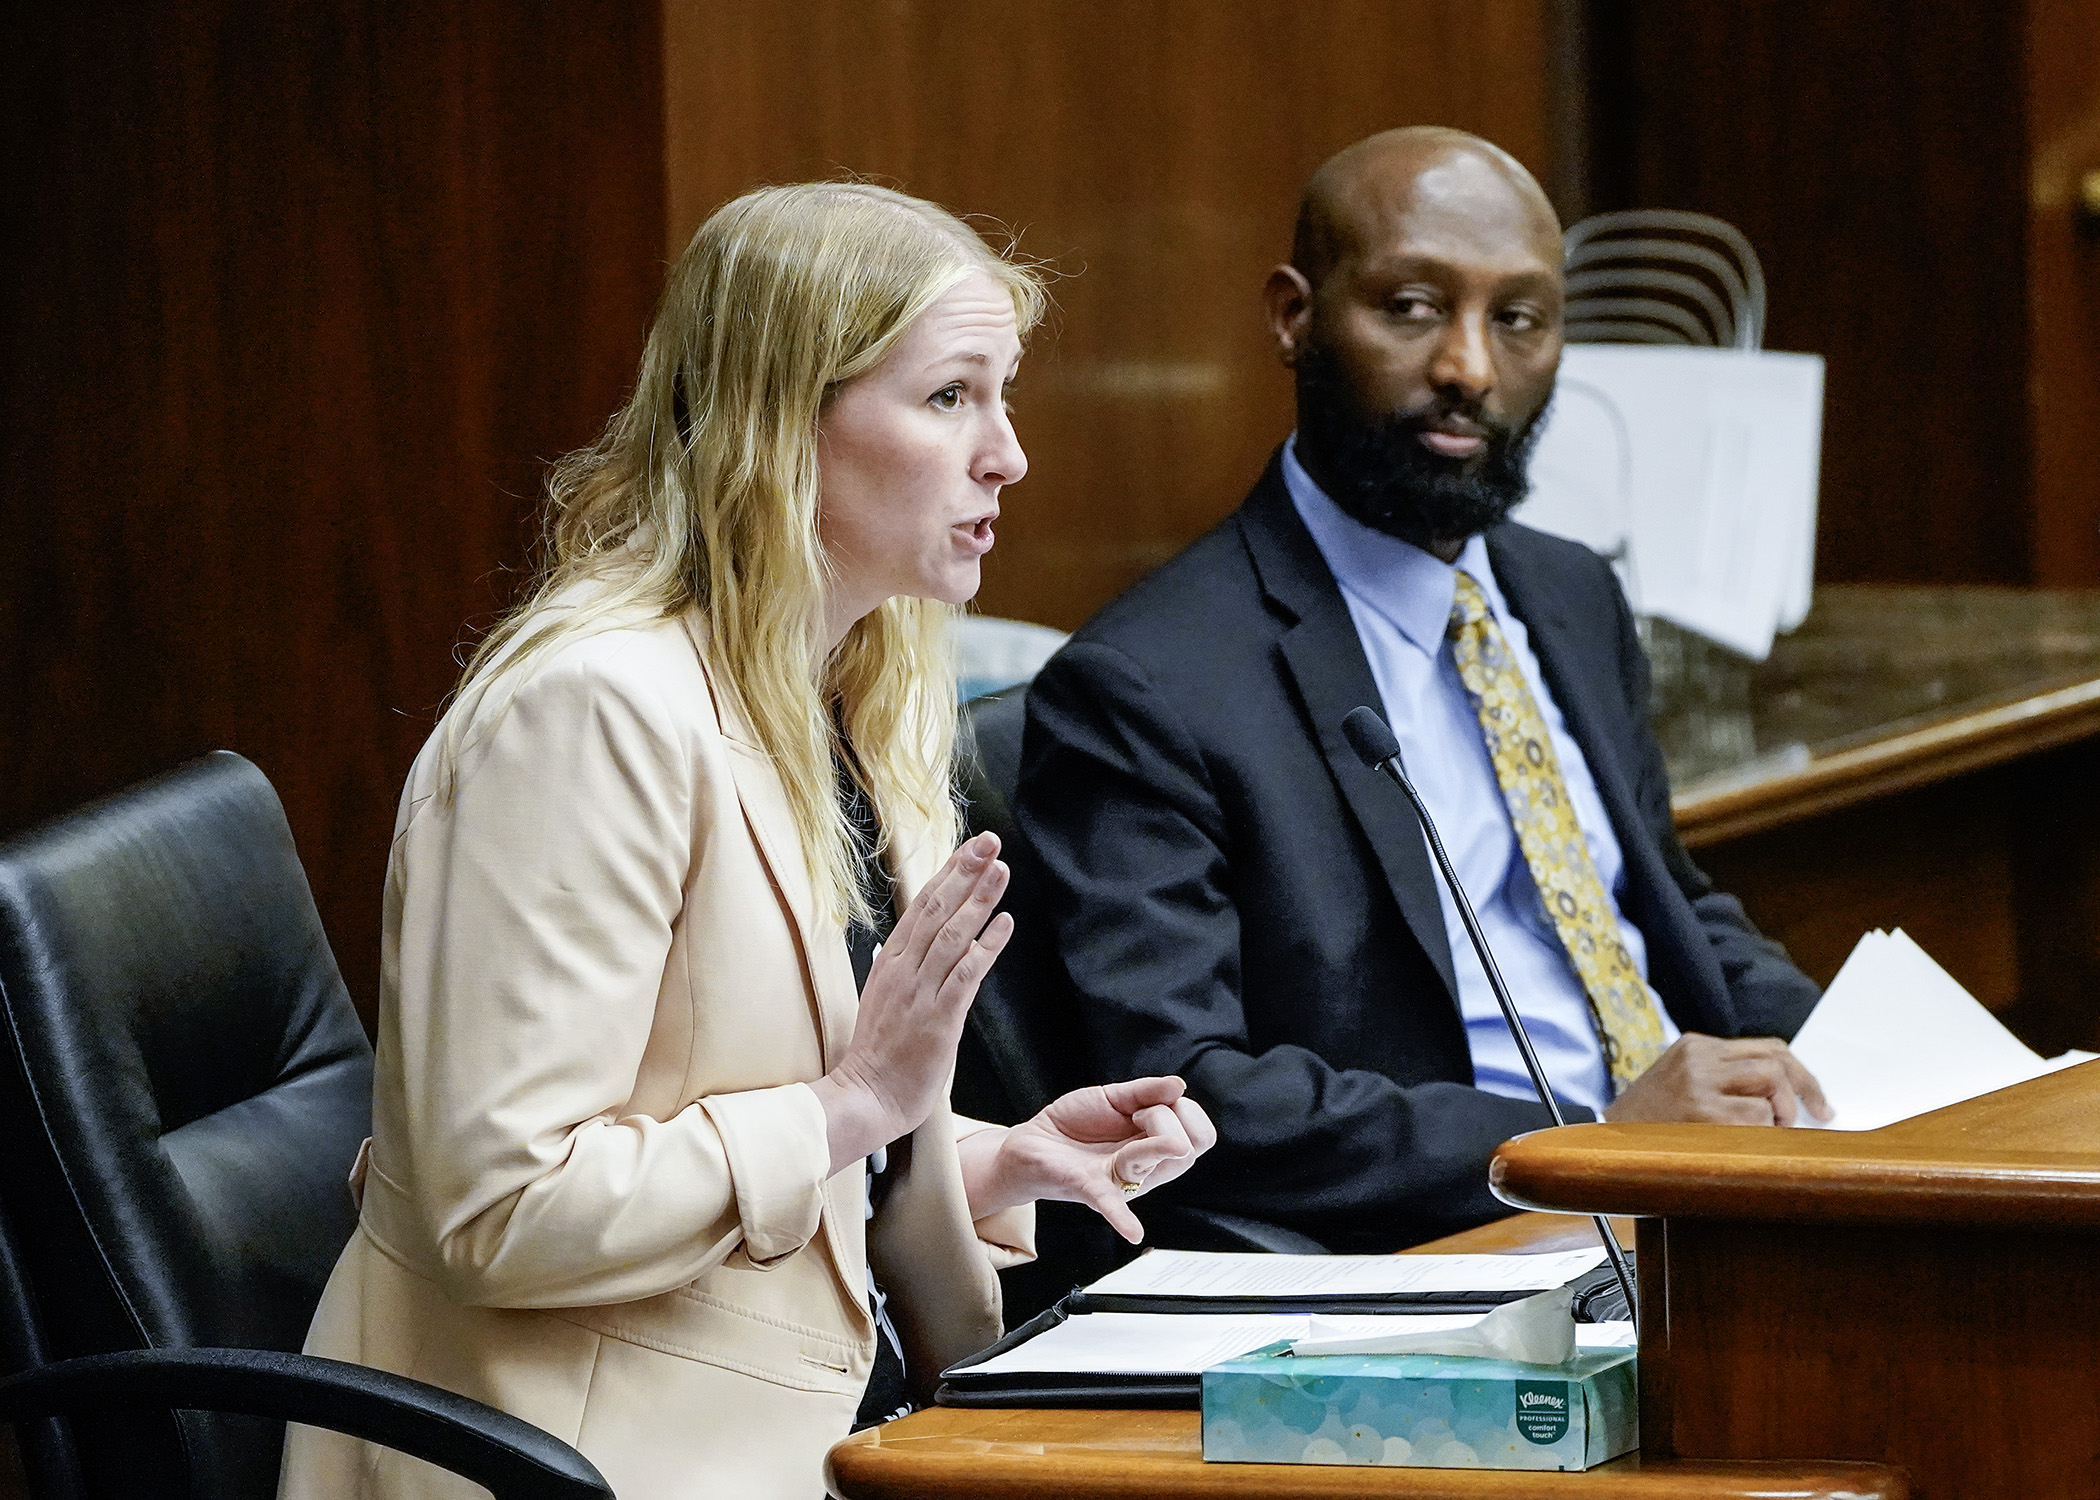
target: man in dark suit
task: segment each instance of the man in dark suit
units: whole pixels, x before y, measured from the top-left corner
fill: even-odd
[[[1345,744],[1343,716],[1368,703],[1391,721],[1572,1118],[1791,1123],[1800,1109],[1827,1113],[1813,1080],[1785,1047],[1818,991],[1692,863],[1673,832],[1665,764],[1647,723],[1648,668],[1612,571],[1587,549],[1507,522],[1559,362],[1562,285],[1558,221],[1529,174],[1498,148],[1453,131],[1403,130],[1361,141],[1326,164],[1307,187],[1291,263],[1274,270],[1264,295],[1279,351],[1296,376],[1299,426],[1235,514],[1093,619],[1041,673],[1030,692],[1018,813],[1099,1076],[1180,1073],[1221,1129],[1211,1159],[1161,1198],[1283,1224],[1336,1249],[1392,1249],[1499,1215],[1485,1168],[1500,1141],[1551,1122],[1535,1097],[1407,804]]]

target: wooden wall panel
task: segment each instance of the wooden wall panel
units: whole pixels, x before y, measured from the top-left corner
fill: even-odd
[[[1901,927],[1982,1003],[2000,1013],[2014,1008],[2023,996],[2016,873],[2022,864],[2021,829],[2035,811],[2020,794],[2020,767],[1983,772],[1894,795],[1697,850],[1693,857],[1721,889],[1737,897],[1760,929],[1784,945],[1794,962],[1818,984],[1828,985],[1865,931]]]
[[[660,22],[653,0],[594,6],[346,0],[325,7],[217,0],[153,7],[74,1],[17,16],[0,59],[0,153],[9,218],[0,300],[0,430],[6,432],[0,530],[0,830],[214,746],[237,749],[261,765],[281,793],[347,980],[363,1005],[374,999],[382,868],[402,777],[450,683],[463,621],[493,613],[524,556],[542,460],[589,438],[623,395],[660,276],[663,220]]]
[[[1814,980],[1827,985],[1866,930],[1900,926],[1963,985],[2043,1057],[2100,1044],[2100,804],[2089,790],[2100,780],[2100,740],[2086,740],[1694,850],[1694,858]]]
[[[2028,483],[2033,441],[2028,422],[2022,32],[2017,8],[1990,0],[1830,0],[1814,5],[1680,3],[1676,0],[1592,0],[1589,158],[1597,207],[1659,206],[1706,211],[1737,224],[1760,250],[1770,288],[1769,348],[1819,352],[1828,360],[1818,575],[1838,581],[2030,582],[2032,535]],[[2092,470],[2098,408],[2076,439]]]
[[[1257,293],[1268,268],[1285,255],[1302,179],[1333,150],[1380,128],[1424,121],[1459,125],[1495,139],[1544,176],[1547,165],[1547,0],[1161,0],[1146,5],[959,6],[927,0],[816,0],[789,13],[730,0],[667,0],[665,22],[669,248],[674,254],[710,209],[753,184],[858,172],[1022,230],[1024,249],[1057,264],[1059,313],[1030,356],[1014,399],[1032,472],[1008,497],[980,603],[986,610],[1070,627],[1233,508],[1290,426],[1290,387],[1262,331]]]
[[[2030,400],[2035,423],[2033,582],[2051,586],[2100,586],[2100,215],[2080,222],[2078,203],[2082,179],[2100,170],[2100,6],[2089,0],[2028,0],[2028,204]]]

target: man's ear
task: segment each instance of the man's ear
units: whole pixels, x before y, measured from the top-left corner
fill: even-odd
[[[1279,358],[1286,367],[1294,367],[1305,343],[1312,312],[1313,290],[1308,280],[1294,265],[1280,264],[1272,270],[1264,286],[1264,304]]]

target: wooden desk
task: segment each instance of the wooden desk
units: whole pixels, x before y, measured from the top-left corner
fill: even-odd
[[[2049,1055],[2100,1041],[2100,795],[2100,594],[2002,589],[1821,586],[1808,621],[1755,667],[1667,633],[1655,641],[1659,736],[1672,769],[1678,830],[1699,861],[1816,980],[1828,982],[1863,930],[1900,925],[2037,1050]]]
[[[1323,1500],[1327,1497],[1412,1497],[1416,1500],[1572,1500],[1586,1496],[1619,1500],[1772,1500],[1905,1500],[1912,1492],[1900,1471],[1852,1463],[1710,1463],[1628,1457],[1583,1474],[1564,1474],[1203,1463],[1198,1412],[1035,1409],[983,1410],[934,1409],[855,1435],[833,1449],[827,1477],[831,1494],[850,1500],[1209,1500],[1213,1497],[1270,1497],[1274,1500]],[[1536,1213],[1498,1222],[1408,1253],[1510,1253],[1597,1244],[1588,1219]]]
[[[2100,1040],[2100,718],[2100,594],[1997,589],[1822,586],[1811,618],[1754,669],[1663,637],[1654,647],[1662,710],[1656,727],[1672,770],[1678,828],[1697,858],[1812,975],[1827,982],[1865,929],[1901,925],[2041,1052]],[[1194,1412],[931,1411],[850,1440],[834,1452],[834,1492],[858,1500],[912,1496],[997,1500],[1008,1496],[1770,1494],[1771,1472],[1750,1481],[1687,1468],[1621,1465],[1574,1477],[1202,1464]],[[1728,1358],[1756,1370],[1780,1346],[1794,1363],[1863,1375],[1891,1356],[1830,1348],[1845,1309],[1833,1306],[1797,1325],[1788,1287],[1745,1269],[1747,1296],[1712,1280],[1696,1283],[1714,1307],[1747,1309]],[[1590,1240],[1587,1223],[1536,1216],[1497,1223],[1422,1250],[1545,1248]],[[1672,1220],[1666,1252],[1658,1223],[1638,1232],[1644,1262],[1677,1269],[1678,1298],[1691,1296],[1703,1220]],[[1787,1495],[1903,1493],[1887,1473],[1830,1467],[1792,1470]],[[1751,1448],[1683,1446],[1732,1414],[1653,1407],[1679,1453],[1748,1454]],[[1577,1175],[1545,1203],[1648,1213],[1634,1197],[1594,1198],[1596,1183]],[[1814,1441],[1816,1427],[1756,1452],[1878,1454]],[[1884,1298],[1955,1297],[1964,1281],[1889,1284]],[[1709,1368],[1721,1355],[1680,1341],[1662,1374]],[[1806,1382],[1835,1408],[1858,1402],[1831,1377]],[[1644,1408],[1668,1392],[1644,1345]],[[1917,1182],[1922,1163],[1891,1162],[1886,1183]],[[1991,1173],[1988,1166],[1965,1180],[1972,1212]],[[2052,1349],[2080,1340],[2088,1322],[2060,1325]],[[1783,1242],[1803,1233],[1773,1221],[1766,1232]],[[2075,1161],[2057,1188],[2082,1191]],[[1995,1280],[1983,1298],[2017,1294]],[[1753,1132],[1767,1146],[1795,1138]],[[2025,1124],[2000,1122],[2013,1141]]]
[[[2100,1065],[2087,1065],[1876,1131],[1856,1134],[1685,1126],[1574,1126],[1506,1143],[1492,1167],[1497,1191],[1514,1204],[1639,1214],[1643,1452],[1705,1459],[1772,1458],[1806,1452],[1903,1464],[1913,1473],[1919,1497],[2041,1500],[2100,1495],[2100,1404],[2091,1395],[2100,1313]]]

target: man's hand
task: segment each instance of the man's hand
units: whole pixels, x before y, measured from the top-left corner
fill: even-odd
[[[1604,1111],[1604,1120],[1615,1123],[1651,1122],[1662,1123],[1698,1122],[1749,1125],[1793,1125],[1804,1108],[1817,1120],[1829,1120],[1833,1113],[1814,1078],[1782,1042],[1773,1038],[1726,1040],[1698,1034],[1684,1034]]]

